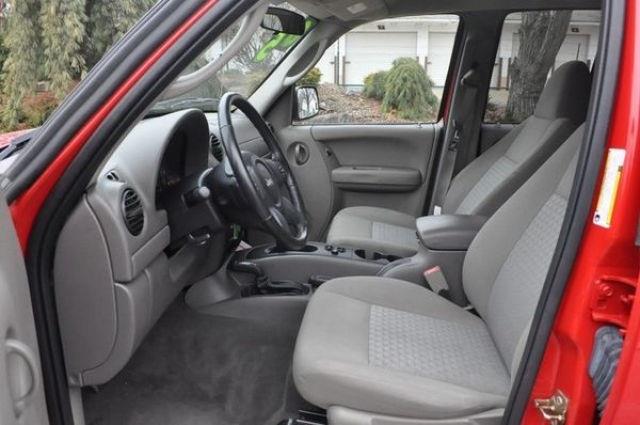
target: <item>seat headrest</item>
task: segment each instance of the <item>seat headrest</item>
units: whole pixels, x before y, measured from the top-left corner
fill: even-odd
[[[581,124],[585,120],[588,107],[591,89],[591,74],[589,69],[585,63],[580,61],[571,61],[560,66],[553,74],[547,82],[535,108],[534,115],[540,118],[550,119],[567,118],[577,125]]]

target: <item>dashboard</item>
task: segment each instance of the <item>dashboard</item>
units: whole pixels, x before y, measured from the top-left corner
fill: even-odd
[[[210,148],[211,130],[207,117],[200,110],[186,110],[141,121],[129,133],[112,153],[69,217],[59,237],[54,264],[57,306],[67,369],[71,381],[78,385],[98,385],[108,381],[124,366],[154,323],[185,286],[211,275],[222,265],[229,251],[231,229],[210,198],[201,196],[203,176],[219,163],[212,157]]]

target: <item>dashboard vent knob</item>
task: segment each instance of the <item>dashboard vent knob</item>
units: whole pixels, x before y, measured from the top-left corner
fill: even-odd
[[[122,196],[122,210],[124,221],[129,232],[134,236],[138,236],[142,231],[144,224],[144,213],[142,203],[137,193],[131,188],[124,189]]]
[[[211,151],[214,157],[220,162],[222,162],[224,158],[224,149],[219,139],[216,135],[212,133],[210,137],[210,139]]]

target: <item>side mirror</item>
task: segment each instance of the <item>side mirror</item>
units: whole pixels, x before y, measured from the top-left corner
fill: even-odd
[[[277,33],[283,33],[293,35],[304,35],[306,30],[305,19],[303,16],[289,10],[280,8],[269,7],[262,21],[261,26],[262,28],[273,31]]]
[[[305,120],[313,117],[319,114],[320,110],[319,103],[319,95],[316,87],[308,86],[296,87],[295,106],[295,114],[297,120]]]

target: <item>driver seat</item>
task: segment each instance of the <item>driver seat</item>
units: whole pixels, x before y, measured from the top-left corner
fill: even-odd
[[[331,425],[472,423],[483,416],[483,423],[497,423],[502,415],[523,352],[529,329],[560,233],[575,172],[579,147],[583,136],[582,126],[556,152],[488,221],[474,240],[465,259],[463,270],[463,284],[467,296],[478,316],[418,285],[402,281],[376,277],[350,277],[332,280],[320,287],[313,296],[306,311],[296,344],[293,367],[294,381],[301,395],[310,402],[327,409]]]

